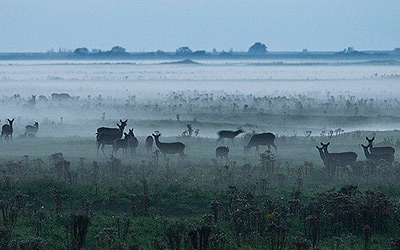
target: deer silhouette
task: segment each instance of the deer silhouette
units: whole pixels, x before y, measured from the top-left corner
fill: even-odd
[[[216,142],[216,145],[220,140],[227,139],[231,139],[233,146],[234,144],[234,138],[240,134],[245,132],[241,129],[239,129],[235,131],[227,130],[222,130],[217,133],[219,137]]]
[[[228,158],[229,151],[229,147],[224,146],[220,146],[216,148],[216,158],[221,158],[221,162],[223,157],[228,161],[229,161],[229,156]]]
[[[25,126],[25,135],[28,136],[34,136],[35,138],[37,131],[38,133],[39,127],[39,123],[37,122],[35,122],[33,126],[31,125],[29,125]]]
[[[371,153],[368,151],[368,148],[370,148],[370,146],[366,146],[362,144],[361,145],[364,151],[365,157],[369,160],[384,160],[389,162],[393,162],[394,160],[394,155],[390,153],[385,153],[381,154]]]
[[[27,104],[23,104],[23,108],[26,109],[34,109],[36,105],[36,95],[31,95],[32,98],[28,100]]]
[[[136,155],[136,151],[139,144],[139,142],[137,138],[135,136],[133,132],[133,129],[129,129],[128,138],[128,148],[130,152],[132,155]]]
[[[159,137],[161,136],[161,133],[156,135],[154,134],[152,134],[155,140],[156,144],[160,151],[164,156],[164,160],[166,158],[166,154],[179,154],[179,155],[181,159],[186,158],[186,156],[184,152],[185,146],[186,145],[180,142],[166,143],[164,143],[159,141]]]
[[[244,151],[247,152],[253,147],[256,147],[256,151],[255,154],[259,153],[259,147],[260,145],[264,145],[268,146],[268,149],[271,149],[271,146],[275,148],[276,153],[277,155],[277,146],[274,144],[275,136],[274,134],[267,132],[269,133],[266,133],[254,134],[251,138],[249,142],[245,147],[244,145]]]
[[[117,123],[118,128],[100,127],[97,130],[97,134],[113,134],[117,135],[120,134],[120,127],[124,128],[123,129],[127,126],[127,121],[129,120],[122,121],[120,118],[120,121],[121,125],[120,125]],[[121,138],[122,134],[121,134],[119,138]]]
[[[127,133],[124,133],[124,138],[119,138],[114,140],[112,146],[113,144],[113,150],[112,155],[116,157],[119,149],[123,149],[125,152],[128,148],[128,144],[129,136]]]
[[[368,146],[370,150],[371,154],[390,154],[394,155],[395,154],[395,150],[394,148],[389,146],[385,147],[373,147],[373,142],[375,138],[373,136],[370,140],[367,136],[366,139],[368,142]]]
[[[100,147],[101,145],[101,149],[105,157],[104,149],[104,146],[107,145],[113,145],[115,140],[121,138],[123,134],[124,129],[126,125],[126,124],[119,125],[117,122],[118,129],[118,133],[117,133],[113,131],[108,133],[104,132],[98,132],[96,133],[97,151],[97,156]]]
[[[335,170],[337,166],[338,167],[345,167],[349,165],[350,166],[356,162],[358,156],[357,153],[353,152],[345,152],[333,153],[329,153],[328,148],[330,144],[330,142],[323,144],[321,141],[322,148],[316,148],[319,150],[320,156],[324,163],[327,167],[329,171],[329,174],[332,174],[332,170]]]
[[[329,142],[325,144],[321,143],[325,156],[325,158],[329,163],[333,163],[338,164],[341,166],[350,165],[348,164],[354,163],[357,159],[358,156],[357,153],[353,152],[347,152],[333,153],[329,153],[328,148],[328,147],[330,144],[330,142]]]
[[[320,157],[325,165],[327,164],[326,157],[324,151],[323,152],[323,147],[320,147],[316,146],[317,150],[318,149]]]
[[[152,152],[153,142],[154,141],[152,136],[147,136],[145,142],[145,146],[148,153],[151,153]]]
[[[4,137],[7,141],[9,138],[12,142],[13,126],[14,119],[11,120],[9,119],[6,120],[10,123],[9,124],[5,124],[2,126],[2,130],[0,138],[1,140]]]

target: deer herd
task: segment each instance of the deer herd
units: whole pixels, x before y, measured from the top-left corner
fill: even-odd
[[[96,133],[97,156],[100,148],[105,156],[104,149],[105,145],[112,145],[112,155],[116,157],[118,152],[121,148],[125,154],[135,155],[139,142],[132,129],[128,129],[128,133],[124,133],[128,120],[120,120],[120,123],[116,123],[117,128],[99,127]],[[324,164],[329,167],[352,166],[357,160],[358,155],[354,152],[346,152],[332,153],[328,151],[329,142],[325,144],[321,142],[321,147],[316,146],[320,156]],[[161,133],[152,134],[146,137],[145,142],[145,146],[148,153],[152,153],[154,141],[157,147],[164,157],[169,154],[178,154],[181,159],[185,159],[186,155],[184,152],[185,148],[185,144],[181,142],[160,142]],[[394,160],[395,149],[392,147],[374,147],[373,144],[375,137],[370,138],[366,137],[368,145],[361,144],[366,159],[371,160],[375,160],[393,162]],[[265,133],[253,134],[250,139],[247,145],[244,146],[244,151],[248,152],[252,147],[256,148],[255,152],[256,156],[259,152],[259,146],[267,146],[269,150],[273,147],[277,155],[277,147],[275,144],[275,134],[269,133]],[[218,138],[215,145],[226,139],[230,140],[234,146],[234,139],[240,134],[245,132],[241,129],[233,131],[229,130],[221,130],[217,132]],[[0,139],[4,138],[12,141],[14,119],[7,119],[8,123],[3,125]],[[215,150],[216,158],[225,159],[229,161],[229,146],[218,146]],[[35,137],[39,129],[39,125],[37,121],[32,125],[25,126],[25,131],[24,136]]]

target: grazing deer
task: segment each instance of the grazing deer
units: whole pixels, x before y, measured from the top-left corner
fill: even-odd
[[[35,122],[33,126],[31,125],[29,125],[25,126],[25,135],[27,136],[31,136],[36,137],[36,133],[37,133],[39,129],[39,125],[38,122]]]
[[[163,143],[159,141],[159,137],[161,136],[161,133],[157,135],[153,134],[152,134],[155,140],[156,144],[160,151],[164,156],[164,160],[166,158],[166,154],[179,154],[179,155],[181,159],[186,158],[186,155],[184,154],[185,144],[184,144],[180,142],[167,143]]]
[[[10,124],[5,124],[2,126],[2,130],[0,138],[1,140],[4,136],[7,140],[10,139],[11,139],[12,142],[13,126],[14,119],[10,120],[11,119],[7,119],[9,123]]]
[[[222,158],[225,157],[226,160],[229,161],[229,156],[228,158],[229,151],[229,147],[224,146],[220,146],[216,148],[216,158],[220,157],[222,162]]]
[[[124,129],[126,125],[122,124],[122,125],[117,124],[117,125],[119,128],[117,133],[111,132],[113,133],[101,133],[97,132],[96,134],[97,150],[97,156],[98,154],[99,148],[101,145],[101,149],[105,157],[104,149],[103,151],[105,145],[113,145],[113,144],[116,139],[120,139],[122,137]]]
[[[153,142],[154,141],[152,136],[147,136],[145,141],[146,145],[145,146],[148,153],[151,153],[152,152]]]
[[[122,121],[120,118],[121,125],[120,125],[117,123],[118,128],[100,127],[97,130],[97,134],[105,133],[110,134],[114,134],[116,135],[120,134],[120,128],[123,127],[122,132],[127,125],[127,121],[129,120]],[[119,138],[121,138],[122,134],[121,134]]]
[[[225,139],[231,139],[232,141],[233,146],[234,144],[234,138],[240,134],[245,132],[241,129],[239,129],[235,131],[227,130],[222,130],[217,133],[219,137],[216,142],[216,145],[220,140]]]
[[[371,146],[364,146],[362,143],[361,145],[364,151],[365,157],[369,160],[384,160],[388,162],[393,162],[394,160],[394,155],[389,153],[384,154],[380,154],[370,153],[368,150],[368,148]]]
[[[370,140],[367,136],[366,138],[369,144],[368,145],[368,146],[370,149],[371,154],[390,154],[394,155],[395,153],[395,149],[392,147],[386,146],[388,147],[373,147],[372,141],[373,142],[375,138],[373,136]]]
[[[129,135],[126,133],[124,133],[124,138],[119,138],[114,140],[112,146],[113,144],[113,150],[112,155],[116,157],[117,155],[118,150],[122,148],[124,150],[128,149],[128,145]]]
[[[135,136],[133,132],[133,129],[129,129],[128,138],[127,137],[128,141],[128,148],[131,154],[134,155],[136,154],[136,150],[139,144],[138,140]]]
[[[254,134],[251,138],[249,142],[245,147],[244,145],[244,151],[247,152],[253,147],[256,147],[256,150],[255,154],[259,153],[259,146],[262,145],[267,145],[269,150],[270,148],[271,150],[271,146],[275,148],[275,150],[277,155],[277,147],[274,143],[275,137],[275,135],[271,133],[262,133],[258,134]]]

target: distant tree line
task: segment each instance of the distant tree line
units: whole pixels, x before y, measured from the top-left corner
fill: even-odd
[[[111,50],[107,51],[103,51],[98,49],[94,49],[90,50],[85,47],[76,48],[72,54],[79,56],[98,55],[108,55],[112,56],[119,55],[117,56],[129,55],[125,48],[118,46],[114,46]],[[179,56],[206,56],[207,52],[204,50],[198,50],[194,51],[187,46],[177,48],[174,55]],[[263,43],[257,42],[249,48],[248,53],[253,55],[258,54],[263,54],[267,53],[267,47]],[[214,49],[212,53],[215,54],[229,54],[233,52],[233,49],[229,52],[223,51],[219,53]],[[154,53],[159,56],[161,55],[165,55],[169,54],[160,50]]]
[[[254,58],[252,57],[262,58],[266,57],[279,59],[290,58],[351,58],[358,58],[376,60],[376,59],[399,60],[400,52],[400,48],[396,48],[390,51],[357,51],[353,47],[349,47],[341,51],[313,51],[311,52],[306,49],[298,52],[269,52],[267,46],[260,42],[256,42],[246,51],[235,51],[231,49],[228,51],[218,51],[214,48],[212,51],[200,50],[193,50],[187,46],[182,46],[172,52],[167,52],[160,50],[148,52],[127,52],[126,49],[120,46],[115,46],[108,50],[104,51],[100,49],[89,49],[86,47],[80,47],[71,52],[61,48],[57,51],[51,50],[46,53],[0,53],[0,60],[30,59],[57,59],[80,58],[126,58],[149,59],[154,59],[158,58],[169,59],[180,58],[184,59],[197,58],[208,58],[212,57],[221,58]],[[395,61],[394,63],[399,63]]]
[[[97,50],[99,49],[93,49],[91,52],[88,48],[84,47],[78,48],[74,50],[73,54],[76,55],[80,56],[95,55],[126,55],[130,54],[126,52],[126,49],[120,46],[114,46],[111,50],[107,51]]]

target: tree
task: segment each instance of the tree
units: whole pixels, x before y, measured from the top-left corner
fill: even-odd
[[[249,48],[248,53],[253,54],[265,54],[267,51],[267,47],[265,46],[266,45],[259,42],[257,42]]]
[[[88,51],[90,50],[85,47],[81,47],[83,48],[79,48],[75,49],[74,54],[81,55],[87,55],[91,52]]]
[[[194,52],[193,51],[193,55],[200,56],[205,56],[206,55],[206,51],[204,50],[198,50]]]
[[[176,50],[176,55],[187,55],[192,54],[192,50],[189,47],[185,46],[186,47],[181,47]]]
[[[118,46],[114,46],[111,50],[110,52],[113,54],[125,54],[127,53],[125,48]]]

